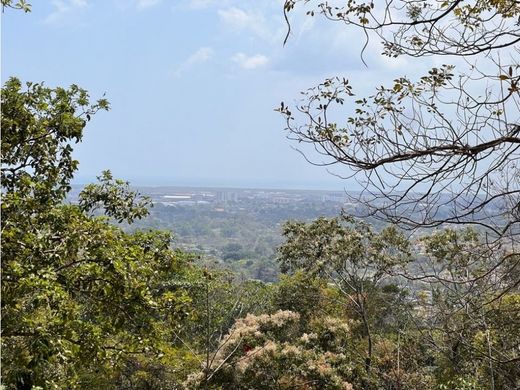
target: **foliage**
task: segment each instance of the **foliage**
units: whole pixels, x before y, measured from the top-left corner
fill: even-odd
[[[310,0],[286,0],[284,4],[284,13],[288,22],[288,15],[299,3],[310,7],[306,14],[311,16],[320,15],[333,22],[339,22],[362,31],[367,41],[372,38],[376,38],[383,43],[383,54],[390,57],[402,56],[419,57],[430,55],[473,56],[511,47],[517,44],[519,27],[517,23],[520,8],[516,0],[478,0],[474,1],[460,0],[433,1],[423,0],[376,1],[371,0],[363,2],[353,1],[338,3],[330,1],[318,2]],[[290,22],[286,41],[291,32]]]
[[[98,178],[100,184],[90,184],[84,187],[79,196],[79,205],[81,210],[85,212],[93,212],[101,207],[107,216],[113,218],[120,223],[124,221],[131,223],[136,219],[140,219],[148,215],[148,207],[152,205],[148,198],[143,198],[139,199],[139,194],[135,191],[130,190],[129,183],[119,179],[114,180],[110,171],[104,171]]]
[[[124,231],[110,221],[129,223],[147,215],[147,202],[124,181],[114,179],[108,170],[102,173],[99,184],[87,185],[79,196],[79,204],[64,204],[77,163],[72,157],[72,143],[80,140],[88,116],[109,106],[104,100],[91,106],[86,92],[76,87],[56,89],[30,84],[23,90],[18,80],[8,80],[2,99],[2,154],[7,168],[1,173],[4,192],[2,207],[2,362],[5,388],[77,388],[136,389],[199,388],[300,388],[361,389],[482,388],[491,382],[495,388],[513,389],[519,386],[518,356],[519,302],[517,289],[496,290],[497,283],[507,285],[517,266],[519,257],[506,246],[481,246],[482,238],[476,230],[442,230],[411,243],[394,225],[379,230],[351,217],[319,218],[311,222],[287,222],[282,229],[286,240],[279,250],[279,262],[285,275],[274,285],[240,279],[228,271],[192,265],[193,256],[171,248],[171,235],[163,231]],[[226,245],[226,253],[242,253],[246,245]],[[502,267],[491,268],[497,259],[507,259]]]
[[[393,57],[460,56],[467,60],[456,68],[446,63],[432,68],[416,80],[398,75],[390,85],[377,87],[374,93],[366,97],[358,96],[348,79],[338,77],[330,78],[305,92],[302,101],[293,109],[282,103],[279,110],[285,117],[290,138],[314,145],[317,151],[325,157],[324,165],[336,164],[347,168],[347,176],[354,176],[364,189],[356,199],[366,206],[364,213],[409,228],[440,226],[444,224],[469,225],[485,229],[489,234],[487,242],[494,246],[508,247],[509,252],[517,252],[520,184],[518,179],[519,111],[520,98],[517,51],[520,9],[517,1],[466,1],[462,0],[437,2],[400,0],[377,3],[349,1],[341,7],[324,1],[308,13],[312,16],[319,13],[329,20],[343,22],[347,27],[362,30],[368,40],[376,35],[383,43],[383,55]],[[284,11],[289,12],[299,3],[312,7],[313,1],[287,0]],[[497,258],[491,269],[502,269],[506,258]],[[518,283],[517,279],[499,287],[505,290]],[[333,120],[340,115],[347,120],[340,122]],[[500,56],[499,50],[506,52],[507,60]],[[345,115],[345,107],[353,108]]]
[[[167,233],[150,231],[128,234],[109,224],[106,217],[91,217],[90,212],[101,200],[108,215],[129,220],[145,215],[143,204],[124,182],[112,181],[107,171],[100,185],[88,187],[82,195],[82,205],[62,205],[78,163],[72,157],[72,143],[80,141],[85,124],[96,111],[109,108],[105,99],[91,105],[87,93],[78,87],[52,89],[39,84],[27,83],[25,91],[18,79],[9,79],[2,91],[2,186],[4,190],[2,206],[2,361],[4,384],[9,388],[30,388],[37,385],[44,388],[89,387],[90,380],[103,381],[103,375],[113,379],[118,368],[133,356],[150,355],[159,356],[162,343],[180,320],[190,314],[190,299],[182,283],[189,275],[188,256],[170,248],[171,236]]]
[[[301,271],[296,271],[294,275],[282,275],[280,280],[276,287],[274,298],[274,304],[277,309],[291,311],[299,314],[301,324],[306,326],[309,321],[316,316],[325,315],[331,311],[338,315],[341,309],[338,305],[333,304],[334,299],[339,299],[333,290],[328,288],[324,279],[318,278],[308,273]]]
[[[81,141],[85,125],[97,111],[110,108],[105,98],[91,104],[88,92],[74,85],[67,89],[9,79],[2,89],[2,271],[2,349],[3,389],[83,388],[121,389],[224,388],[239,389],[519,389],[520,306],[517,226],[520,218],[518,196],[518,65],[513,52],[508,65],[492,55],[497,49],[514,48],[518,40],[519,2],[511,0],[444,1],[435,2],[402,0],[377,3],[348,1],[342,7],[323,2],[309,12],[362,29],[368,39],[374,34],[382,40],[384,56],[485,55],[498,69],[493,75],[473,65],[470,73],[457,75],[453,66],[440,65],[415,81],[402,77],[368,97],[354,100],[354,111],[343,125],[329,121],[331,109],[352,99],[355,91],[346,78],[332,78],[308,91],[294,114],[283,102],[279,110],[286,117],[289,134],[299,141],[313,143],[322,154],[364,176],[367,191],[360,196],[370,214],[412,226],[431,227],[447,223],[478,226],[482,229],[443,229],[411,242],[394,224],[380,230],[349,217],[319,218],[311,222],[286,222],[278,260],[284,274],[276,285],[242,279],[225,270],[193,265],[193,256],[171,248],[171,234],[159,231],[124,230],[110,222],[130,224],[148,215],[149,200],[105,170],[97,183],[84,187],[77,204],[64,204],[78,163],[72,156],[73,144]],[[239,230],[237,218],[215,229],[207,223],[188,225],[195,235],[217,233],[229,240],[218,243],[225,259],[234,264],[271,254],[266,246],[276,242],[268,235],[260,247],[258,234]],[[296,210],[258,209],[259,220],[271,229]],[[26,1],[1,0],[2,8],[31,10]],[[273,281],[272,265],[255,264],[254,273]],[[312,1],[285,0],[286,15],[298,4]],[[486,90],[480,97],[471,92],[470,83]],[[321,211],[305,209],[306,217]],[[297,125],[301,113],[308,123]]]
[[[12,0],[1,0],[2,11],[4,11],[6,7],[7,8],[11,8],[15,9],[22,10],[27,13],[31,11],[31,4],[26,2],[26,0],[17,0],[16,2]]]
[[[424,58],[431,55],[438,64],[415,79],[399,75],[367,96],[358,96],[354,85],[345,77],[332,77],[305,92],[294,108],[282,103],[278,109],[284,116],[289,137],[300,143],[311,144],[320,155],[317,165],[344,167],[347,173],[338,175],[356,178],[363,189],[353,201],[364,205],[359,215],[369,216],[413,230],[450,225],[454,228],[436,232],[413,244],[419,253],[414,261],[389,272],[408,285],[416,311],[410,314],[415,330],[431,348],[427,361],[440,388],[518,388],[520,376],[513,366],[518,360],[514,330],[503,328],[490,313],[496,312],[496,305],[507,308],[518,292],[519,281],[518,238],[520,181],[518,167],[520,137],[519,106],[518,44],[520,8],[517,1],[458,0],[442,1],[322,2],[287,0],[283,9],[291,31],[289,15],[296,6],[308,7],[309,17],[320,16],[362,32],[367,40],[361,58],[373,37],[382,42],[382,55],[392,57]],[[463,57],[456,67],[444,61],[455,56]],[[479,230],[463,230],[461,226]]]
[[[405,237],[394,227],[388,227],[379,233],[373,232],[369,225],[348,217],[342,218],[319,218],[310,223],[294,222],[288,222],[284,225],[283,234],[286,238],[286,242],[279,248],[279,259],[283,272],[292,272],[298,269],[304,269],[317,275],[330,277],[334,279],[334,275],[345,273],[353,279],[361,276],[355,274],[370,267],[372,271],[368,277],[374,280],[380,279],[384,271],[401,264],[405,263],[410,260],[409,244]]]
[[[334,319],[326,319],[321,326],[317,326],[316,333],[301,333],[299,324],[299,314],[288,311],[279,311],[271,315],[249,316],[238,320],[228,334],[223,339],[209,373],[203,372],[192,375],[186,383],[186,388],[195,388],[274,389],[352,389],[352,385],[344,379],[350,368],[346,353],[348,344],[349,328],[348,324]]]
[[[452,230],[447,229],[422,238],[426,257],[421,266],[427,269],[420,272],[421,280],[428,283],[431,294],[431,302],[424,305],[426,310],[418,315],[430,331],[425,337],[436,350],[436,362],[439,377],[446,382],[462,380],[462,376],[471,382],[482,383],[491,383],[498,388],[515,388],[520,382],[520,372],[512,367],[518,358],[516,328],[520,325],[517,315],[513,314],[517,292],[501,293],[497,294],[497,284],[501,282],[502,276],[498,272],[490,273],[489,269],[497,257],[505,257],[500,248],[493,248],[493,251],[483,251],[478,233],[471,229]],[[510,326],[504,326],[502,315],[505,315]]]
[[[229,330],[237,318],[240,318],[249,313],[254,314],[259,314],[271,311],[271,288],[262,282],[251,280],[240,280],[232,273],[225,270],[202,268],[198,268],[194,270],[195,275],[191,283],[187,288],[191,298],[191,306],[193,313],[189,322],[184,323],[182,328],[177,332],[177,336],[194,351],[198,351],[198,356],[202,362],[208,359],[209,354],[213,354],[222,338]]]
[[[65,195],[70,189],[70,181],[79,163],[72,158],[72,144],[81,141],[85,125],[96,112],[109,109],[108,102],[103,98],[91,105],[88,93],[74,84],[69,89],[59,88],[52,89],[41,84],[27,83],[25,91],[17,78],[9,78],[2,90],[2,168],[1,183],[9,201],[17,202],[17,197],[26,197],[32,200],[30,207],[51,207],[61,202]],[[4,217],[10,218],[10,209],[3,209]],[[17,207],[22,205],[16,203]]]
[[[281,279],[274,302],[302,313],[302,318],[325,318],[328,309],[333,314],[350,320],[352,346],[349,355],[354,370],[349,382],[364,388],[433,388],[436,384],[444,386],[463,379],[475,384],[494,383],[497,388],[513,389],[517,386],[520,375],[513,367],[518,358],[516,332],[509,326],[501,325],[500,312],[505,313],[514,306],[516,293],[496,294],[496,283],[504,278],[500,272],[488,272],[496,257],[504,258],[503,248],[496,247],[483,253],[480,235],[472,229],[456,230],[447,229],[425,236],[412,246],[424,256],[411,256],[412,244],[392,227],[376,233],[363,223],[334,219],[319,219],[311,223],[289,222],[284,227],[286,241],[279,249],[282,270],[295,274]],[[329,282],[338,295],[333,301],[325,299],[326,288],[318,283],[321,278]],[[518,327],[516,315],[509,314],[512,327]],[[419,297],[426,291],[426,298]]]

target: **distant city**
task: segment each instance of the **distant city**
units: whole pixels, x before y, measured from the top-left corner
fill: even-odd
[[[340,205],[344,207],[355,207],[355,203],[349,202],[349,197],[345,191],[310,190],[247,188],[192,187],[170,186],[141,186],[136,188],[141,194],[147,196],[151,199],[153,204],[159,204],[165,206],[173,206],[222,205],[244,202],[248,203],[252,202],[278,204],[324,203]],[[79,193],[84,185],[75,185],[69,195],[69,200],[76,201]]]
[[[154,204],[161,204],[165,206],[191,206],[209,204],[224,204],[242,202],[250,202],[254,201],[271,203],[276,204],[290,204],[312,202],[336,203],[346,205],[347,203],[347,194],[343,191],[296,190],[264,189],[256,189],[196,187],[142,187],[138,190],[143,194],[149,196]]]
[[[351,203],[346,192],[342,191],[298,190],[202,187],[180,187],[158,186],[136,188],[141,194],[149,197],[153,204],[148,217],[134,222],[131,226],[122,226],[126,229],[157,229],[171,231],[174,237],[173,245],[182,249],[199,255],[202,261],[217,263],[236,272],[244,277],[269,281],[277,280],[278,266],[276,262],[277,248],[283,241],[282,233],[283,225],[288,220],[310,221],[320,217],[336,217],[344,210],[355,213],[359,204]],[[75,203],[82,186],[75,186],[68,199]]]
[[[366,213],[365,204],[354,200],[361,194],[354,192],[314,190],[231,188],[157,186],[136,188],[140,193],[150,198],[153,204],[150,215],[129,225],[121,225],[125,230],[148,229],[156,229],[168,231],[173,234],[172,245],[199,256],[200,261],[216,264],[232,270],[245,278],[257,279],[271,282],[277,279],[279,272],[277,262],[277,249],[283,242],[283,226],[288,221],[311,221],[321,217],[338,217],[342,212],[353,215],[362,215]],[[75,186],[68,199],[75,203],[82,186]],[[373,219],[367,219],[377,230],[383,227],[386,223]],[[448,215],[451,209],[448,205],[439,205],[438,212]],[[418,230],[411,233],[410,238],[421,236],[423,231]],[[415,251],[422,254],[423,248],[415,241]]]

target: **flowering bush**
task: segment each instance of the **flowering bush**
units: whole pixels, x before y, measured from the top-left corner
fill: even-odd
[[[299,326],[300,314],[289,311],[279,311],[271,315],[249,315],[237,321],[228,334],[224,337],[212,362],[207,370],[203,370],[189,377],[185,384],[186,388],[193,389],[204,387],[213,388],[254,389],[329,389],[348,390],[353,386],[346,380],[351,372],[351,365],[345,354],[349,332],[348,323],[335,319],[328,318],[312,327],[317,332],[309,333],[302,333]]]

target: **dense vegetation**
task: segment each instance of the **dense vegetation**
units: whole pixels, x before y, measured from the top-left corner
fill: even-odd
[[[284,240],[278,252],[278,263],[285,275],[275,284],[241,280],[226,271],[198,266],[191,255],[172,248],[170,233],[151,230],[126,233],[112,223],[146,217],[148,202],[107,171],[100,176],[100,182],[83,188],[78,205],[63,205],[77,162],[72,159],[72,144],[81,139],[84,126],[97,111],[110,107],[104,99],[92,104],[82,88],[54,88],[9,79],[2,90],[2,185],[5,190],[2,205],[2,362],[4,386],[15,389],[48,388],[332,388],[489,388],[515,388],[519,382],[520,295],[515,287],[497,297],[495,285],[517,277],[517,272],[487,271],[500,251],[481,253],[480,235],[472,230],[444,230],[412,242],[393,226],[374,232],[369,225],[347,217],[321,218],[311,222],[290,222],[284,225]],[[429,271],[443,279],[425,277]]]
[[[169,232],[147,229],[123,230],[116,223],[131,223],[148,215],[149,201],[105,170],[98,182],[82,189],[78,204],[64,204],[78,163],[72,156],[73,145],[81,141],[86,124],[99,112],[110,109],[105,99],[92,102],[87,92],[78,86],[55,88],[11,78],[2,87],[2,224],[2,386],[7,389],[456,389],[516,389],[520,387],[520,260],[515,228],[519,218],[518,203],[504,203],[499,219],[471,220],[477,214],[459,214],[443,223],[458,222],[454,228],[442,226],[419,238],[411,238],[394,223],[379,230],[351,216],[323,217],[310,222],[289,221],[283,225],[283,240],[276,254],[282,274],[279,281],[272,283],[240,279],[227,270],[199,265],[192,255],[176,248]],[[477,1],[476,5],[450,0],[437,5],[443,12],[427,23],[434,25],[447,16],[473,27],[464,52],[477,53],[498,42],[488,35],[478,36],[485,21],[499,17],[500,37],[517,37],[517,30],[507,24],[520,15],[516,1]],[[367,160],[350,160],[349,142],[335,125],[316,121],[308,134],[334,154],[345,148],[338,160],[371,169]],[[367,28],[374,4],[359,5],[349,0],[347,10],[333,12],[322,4],[324,15],[347,22],[355,14],[356,23]],[[400,95],[406,86],[412,99],[446,84],[447,69],[424,80],[420,91],[403,79],[385,93]],[[478,149],[462,152],[458,144],[449,147],[433,144],[430,159],[475,156],[490,145],[484,142]],[[389,54],[436,54],[437,47],[423,43],[408,48],[406,30],[401,30],[403,46],[386,44]],[[416,2],[410,2],[408,27],[420,24],[423,13]],[[353,124],[358,129],[374,128],[373,118],[362,110]],[[509,100],[517,97],[515,69],[499,77],[511,85]],[[516,143],[517,135],[508,122],[509,138],[499,138],[496,145]],[[391,163],[417,158],[416,164],[426,163],[414,154],[396,155]],[[3,5],[28,10],[27,4],[1,0]],[[502,166],[515,170],[511,149]],[[320,91],[319,98],[341,101],[340,96]],[[447,37],[439,37],[445,51],[453,49]],[[482,198],[474,197],[476,212],[482,211]],[[438,223],[431,215],[422,221],[423,226]],[[283,105],[281,110],[292,123],[292,113]],[[375,101],[389,111],[390,101]],[[286,2],[286,12],[295,7],[295,1]],[[479,232],[463,222],[486,228]],[[238,253],[239,247],[227,247],[228,253]],[[405,212],[397,202],[393,211]],[[486,194],[494,199],[495,187]],[[509,201],[515,192],[513,187],[507,195]],[[477,174],[464,168],[463,175]],[[433,187],[442,179],[440,170]],[[506,223],[501,231],[494,223]],[[382,212],[381,203],[371,204]],[[433,34],[447,30],[432,28]]]

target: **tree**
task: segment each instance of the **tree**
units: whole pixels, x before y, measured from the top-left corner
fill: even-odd
[[[460,0],[438,2],[401,0],[377,3],[348,1],[345,6],[335,7],[326,1],[307,12],[313,16],[318,13],[330,20],[345,23],[348,27],[361,29],[369,40],[375,36],[383,41],[383,56],[460,56],[468,63],[457,73],[451,64],[433,68],[427,74],[415,81],[405,77],[397,77],[392,85],[379,87],[370,97],[357,97],[347,78],[331,78],[304,93],[304,99],[294,110],[282,103],[279,109],[285,116],[290,138],[313,145],[326,159],[323,164],[337,164],[348,167],[346,176],[354,175],[365,190],[356,198],[368,207],[367,214],[412,227],[437,226],[444,223],[481,225],[499,237],[516,235],[519,218],[519,175],[517,165],[520,142],[517,44],[520,40],[520,28],[517,22],[520,12],[518,2],[511,0],[495,1],[481,0],[472,2]],[[345,122],[333,122],[335,110],[346,103],[352,108]],[[286,0],[284,9],[287,14],[299,3],[313,4],[309,1]],[[497,50],[502,50],[504,54],[502,59]]]
[[[197,361],[197,365],[194,370],[202,369],[203,377],[201,381],[201,386],[209,386],[209,378],[212,374],[219,350],[219,346],[237,319],[249,314],[259,314],[271,311],[271,288],[262,282],[251,280],[238,280],[238,276],[230,272],[217,269],[210,269],[206,267],[195,269],[196,276],[188,288],[191,299],[192,314],[189,321],[185,322],[182,327],[176,333],[176,341],[188,347],[193,353]]]
[[[25,12],[30,12],[31,10],[31,4],[28,3],[24,0],[12,1],[14,0],[1,0],[2,11],[4,11],[6,7],[7,8],[22,10]]]
[[[170,249],[171,234],[156,231],[128,233],[111,224],[109,218],[130,222],[145,215],[148,201],[129,188],[126,182],[113,180],[109,172],[104,172],[100,178],[100,184],[87,186],[81,194],[79,205],[64,204],[78,162],[72,158],[72,144],[81,140],[84,127],[94,113],[109,107],[104,98],[92,104],[86,91],[74,85],[69,88],[50,88],[40,84],[27,83],[24,89],[20,80],[10,78],[2,89],[2,167],[1,182],[3,190],[1,231],[2,238],[2,364],[4,386],[15,389],[79,387],[88,388],[96,387],[111,388],[117,383],[118,370],[133,359],[176,354],[164,341],[173,338],[171,332],[190,311],[190,298],[184,284],[189,280],[189,255]],[[96,217],[92,212],[99,207],[108,215]]]
[[[391,1],[379,2],[348,1],[340,7],[325,1],[317,5],[311,1],[286,0],[284,9],[287,19],[296,5],[309,6],[308,16],[321,16],[363,32],[367,40],[365,49],[373,38],[383,41],[382,55],[393,57],[423,58],[430,56],[443,59],[445,64],[432,68],[416,80],[398,75],[390,85],[380,87],[368,97],[358,96],[348,79],[340,77],[331,78],[304,92],[302,101],[293,108],[282,103],[278,110],[285,116],[289,138],[312,145],[324,160],[315,163],[347,168],[341,177],[355,177],[363,189],[359,194],[349,194],[364,207],[358,216],[371,216],[406,228],[415,229],[445,226],[471,226],[484,233],[478,243],[480,256],[488,256],[484,273],[499,280],[489,292],[493,296],[488,302],[496,302],[506,295],[518,292],[519,279],[520,172],[518,166],[520,155],[520,105],[518,45],[520,41],[520,6],[516,0]],[[470,278],[459,283],[465,283],[474,288],[474,279]],[[447,281],[436,274],[436,282],[441,285]],[[343,121],[334,121],[339,117],[347,119]]]
[[[327,284],[326,280],[310,273],[299,270],[292,275],[282,274],[279,282],[276,287],[276,292],[274,296],[274,303],[277,309],[282,310],[288,310],[299,314],[302,326],[306,327],[313,318],[333,314],[329,312],[334,310],[337,317],[342,308],[338,308],[339,305],[334,305],[334,300],[338,300],[336,294],[331,293],[332,297],[328,297]],[[339,309],[338,311],[333,309]]]
[[[350,332],[349,323],[336,319],[328,318],[314,324],[312,333],[303,333],[299,324],[300,315],[290,311],[279,311],[270,315],[248,315],[244,318],[238,319],[219,345],[209,378],[202,372],[191,375],[185,383],[186,388],[192,389],[203,388],[219,389],[223,388],[244,389],[345,389],[353,389],[352,385],[346,380],[351,367],[348,355],[344,353],[348,349]]]
[[[513,46],[520,42],[520,27],[517,22],[520,9],[517,0],[482,0],[472,1],[460,0],[432,1],[422,0],[416,1],[408,0],[375,2],[370,0],[364,2],[348,1],[343,5],[327,1],[319,3],[308,11],[307,15],[319,14],[331,21],[338,22],[360,29],[364,32],[367,41],[374,35],[382,41],[385,55],[392,56],[406,55],[416,57],[432,55],[472,56]],[[290,26],[287,15],[297,4],[316,4],[311,0],[285,0],[284,11],[289,29],[286,39],[290,36]]]
[[[279,249],[279,260],[282,272],[294,272],[302,270],[314,275],[323,277],[340,291],[353,314],[353,318],[360,321],[362,325],[362,336],[366,341],[366,352],[364,358],[365,369],[368,373],[372,367],[374,345],[373,334],[374,311],[376,307],[373,301],[377,294],[377,290],[392,268],[403,265],[410,261],[409,245],[408,240],[393,227],[389,227],[376,234],[368,225],[350,218],[342,219],[332,219],[320,218],[310,223],[289,222],[284,225],[283,234],[287,240]]]
[[[431,298],[420,306],[418,321],[422,339],[433,347],[440,379],[446,381],[464,377],[473,379],[478,383],[486,383],[491,388],[514,389],[520,384],[520,373],[516,368],[519,360],[517,330],[520,326],[517,307],[518,293],[508,293],[500,299],[495,298],[496,286],[504,283],[500,273],[489,272],[490,266],[496,263],[495,257],[501,258],[505,255],[496,247],[494,251],[482,251],[479,234],[471,229],[458,230],[446,229],[425,237],[421,240],[425,256],[417,266],[423,268],[416,276],[408,275],[408,279],[417,280],[429,289]],[[503,323],[507,316],[508,327]]]
[[[377,388],[394,389],[437,388],[492,388],[515,389],[520,383],[520,372],[515,368],[518,364],[518,293],[512,292],[497,298],[495,294],[496,286],[506,282],[499,272],[490,271],[490,266],[505,255],[498,247],[483,253],[480,234],[472,229],[457,230],[445,229],[421,238],[410,245],[406,239],[391,228],[375,233],[362,224],[348,224],[337,219],[323,219],[308,223],[288,223],[285,227],[286,241],[280,248],[280,260],[283,271],[295,274],[290,277],[283,277],[275,297],[276,304],[299,312],[302,329],[308,330],[312,324],[330,315],[350,321],[350,343],[347,354],[351,367],[348,382],[365,389]],[[320,282],[320,276],[329,283],[328,289]],[[326,290],[336,291],[337,295],[326,294]]]

